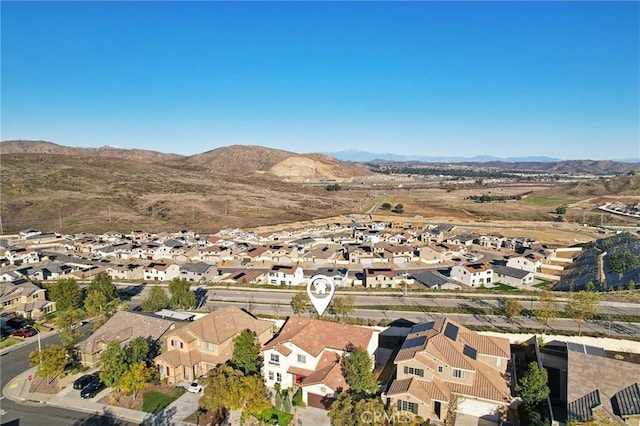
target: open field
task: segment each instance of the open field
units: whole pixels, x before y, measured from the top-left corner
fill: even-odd
[[[599,182],[564,187],[550,183],[530,182],[477,182],[472,180],[443,183],[436,179],[411,176],[372,175],[331,180],[320,179],[291,182],[263,173],[231,175],[184,165],[178,166],[167,163],[145,163],[123,159],[35,154],[2,154],[0,213],[4,232],[9,233],[32,227],[64,233],[144,230],[160,232],[186,228],[201,232],[213,232],[225,228],[251,228],[333,218],[347,214],[375,214],[386,220],[422,221],[426,223],[448,223],[509,236],[530,236],[539,240],[564,244],[584,242],[597,236],[592,229],[579,229],[580,223],[635,225],[637,221],[595,210],[603,201],[618,197],[613,195],[591,196],[597,183],[607,190],[606,184]],[[385,202],[404,205],[404,214],[381,211],[378,207]],[[626,188],[620,199],[639,203],[640,196],[634,186]],[[502,202],[477,202],[469,197],[483,196],[513,198]],[[565,223],[556,222],[556,207],[567,204]],[[326,191],[329,182],[340,182],[341,190]]]

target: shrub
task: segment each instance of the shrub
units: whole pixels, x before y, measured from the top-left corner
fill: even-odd
[[[300,387],[293,396],[292,401],[293,406],[298,407],[306,407],[306,405],[302,399],[302,391]]]

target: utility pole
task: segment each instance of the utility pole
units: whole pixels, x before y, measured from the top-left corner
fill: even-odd
[[[4,235],[2,220],[1,213],[0,216],[0,235]]]
[[[111,222],[111,209],[109,204],[108,209],[108,220],[110,224]]]
[[[61,212],[59,209],[59,232],[62,233],[62,223]]]

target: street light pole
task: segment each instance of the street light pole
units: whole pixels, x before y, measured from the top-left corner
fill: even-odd
[[[42,350],[41,345],[40,330],[34,327],[37,333],[37,338],[39,355],[40,367],[42,366]]]

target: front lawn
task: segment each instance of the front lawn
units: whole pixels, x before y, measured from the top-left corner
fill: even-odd
[[[179,397],[183,392],[179,394],[175,391],[172,396],[162,392],[156,391],[148,391],[143,394],[142,407],[142,411],[154,414],[160,411],[166,407]]]
[[[292,414],[281,411],[275,409],[275,407],[271,407],[264,410],[258,414],[251,414],[263,423],[269,425],[273,425],[277,424],[281,426],[285,426],[289,425],[293,418]]]

